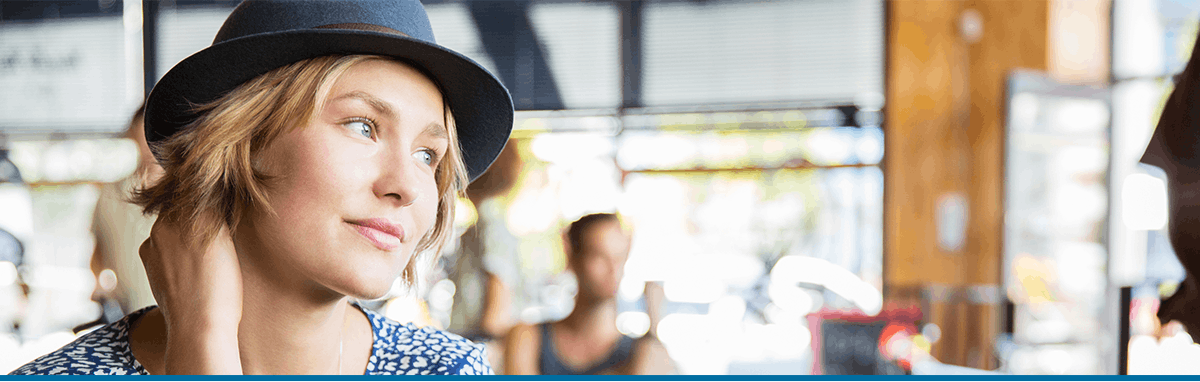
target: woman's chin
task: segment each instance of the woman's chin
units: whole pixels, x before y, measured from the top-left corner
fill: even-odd
[[[387,291],[385,290],[381,292],[376,291],[360,293],[348,296],[358,300],[366,301],[377,300],[387,297]]]
[[[342,292],[343,295],[359,300],[375,300],[387,297],[390,288],[353,288]]]
[[[331,288],[346,296],[361,300],[374,300],[386,297],[391,290],[393,283],[398,277],[361,277],[347,282],[339,283]]]

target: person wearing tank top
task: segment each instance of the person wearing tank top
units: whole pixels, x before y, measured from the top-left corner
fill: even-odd
[[[541,331],[541,336],[539,358],[539,374],[546,375],[587,375],[604,374],[609,371],[616,371],[620,366],[625,366],[631,356],[634,342],[632,338],[622,335],[606,357],[582,370],[574,368],[565,363],[557,353],[551,323],[538,324]]]
[[[508,336],[504,358],[505,374],[581,375],[588,374],[666,374],[674,372],[674,367],[665,349],[657,339],[653,330],[637,340],[618,332],[615,322],[617,311],[616,296],[630,248],[631,235],[616,214],[601,213],[584,216],[570,225],[566,233],[564,247],[567,257],[568,268],[575,274],[579,286],[574,308],[568,316],[560,321],[535,325],[521,324],[511,329]]]

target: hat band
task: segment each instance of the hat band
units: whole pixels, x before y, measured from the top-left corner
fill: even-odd
[[[394,29],[378,25],[363,23],[340,23],[336,24],[329,24],[315,27],[314,29],[344,29],[359,30],[392,34],[396,34],[405,37],[411,37],[409,35]]]

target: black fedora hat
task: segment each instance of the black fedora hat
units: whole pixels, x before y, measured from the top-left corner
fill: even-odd
[[[425,70],[440,87],[454,116],[468,174],[472,180],[483,173],[502,150],[512,129],[513,105],[509,94],[500,81],[471,59],[436,44],[426,12],[419,0],[247,0],[240,4],[225,21],[211,46],[193,54],[173,67],[158,81],[147,100],[145,115],[146,140],[152,145],[174,134],[196,119],[192,106],[213,101],[241,84],[276,68],[309,58],[337,54],[369,54],[400,58]]]

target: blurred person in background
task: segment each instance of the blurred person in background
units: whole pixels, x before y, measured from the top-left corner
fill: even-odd
[[[14,371],[22,374],[489,374],[482,347],[448,332],[391,321],[353,301],[385,297],[397,279],[411,283],[416,277],[416,258],[423,253],[438,254],[452,232],[455,202],[470,179],[481,174],[501,151],[512,129],[513,107],[506,89],[485,68],[433,42],[432,28],[418,0],[378,2],[372,0],[310,1],[263,0],[242,2],[227,18],[212,46],[191,55],[164,75],[146,101],[146,137],[164,171],[158,182],[137,192],[134,201],[158,218],[140,252],[157,306],[136,311]]]
[[[25,246],[15,233],[21,228],[18,224],[0,219],[0,355],[13,351],[18,344],[21,320],[28,303],[29,287],[22,280],[19,270],[25,259]],[[4,188],[8,188],[24,190],[25,184],[17,167],[8,160],[8,151],[0,147],[0,191]],[[0,192],[0,207],[13,208],[9,203],[25,201],[6,200],[4,193]],[[12,349],[4,349],[5,345]],[[4,335],[11,336],[6,339]]]
[[[30,207],[31,201],[28,197],[27,188],[18,168],[8,159],[8,151],[0,146],[0,208],[5,213],[0,213],[0,372],[13,369],[28,359],[23,357],[22,347],[27,341],[21,326],[26,323],[29,298],[31,290],[22,277],[21,270],[26,259],[26,247],[18,236],[22,232],[27,232],[28,224],[32,222],[22,218],[21,214],[12,212]]]
[[[630,249],[631,233],[616,214],[602,213],[584,216],[568,227],[564,241],[569,269],[575,274],[578,284],[574,308],[568,316],[560,321],[535,325],[518,324],[508,333],[505,357],[506,374],[534,375],[637,374],[665,374],[673,371],[671,360],[652,330],[641,338],[635,340],[620,333],[616,325],[617,309],[617,295]]]
[[[13,234],[0,227],[0,334],[7,334],[18,335],[23,311],[26,309],[29,289],[21,277],[19,270],[24,260],[24,246]]]
[[[137,143],[139,156],[138,166],[131,175],[119,181],[103,185],[93,216],[92,230],[96,240],[95,250],[91,262],[92,271],[97,277],[97,287],[92,299],[103,305],[104,313],[95,321],[81,326],[88,327],[98,324],[108,324],[133,311],[155,304],[138,250],[142,243],[149,237],[155,218],[142,213],[142,209],[131,202],[134,189],[141,189],[153,184],[162,174],[162,168],[158,164],[146,141],[143,121],[145,104],[137,108],[129,124],[125,137]],[[114,313],[113,301],[120,307]]]
[[[21,326],[28,304],[29,287],[23,281],[18,270],[24,259],[24,247],[13,235],[0,226],[0,370],[10,370],[22,364],[21,349],[23,339],[21,335]]]
[[[504,338],[515,323],[515,312],[521,301],[518,244],[516,237],[507,229],[503,204],[517,180],[522,165],[515,140],[511,139],[488,170],[468,186],[466,194],[476,212],[476,222],[463,233],[453,266],[447,274],[455,284],[449,330],[474,341],[484,343],[490,360],[497,373],[503,373]]]
[[[1161,168],[1167,175],[1169,219],[1168,227],[1171,245],[1187,274],[1173,295],[1163,301],[1158,310],[1158,317],[1163,326],[1163,332],[1171,331],[1175,320],[1191,333],[1200,333],[1200,246],[1200,48],[1199,38],[1185,69],[1176,79],[1176,87],[1167,100],[1157,126],[1140,162]]]

